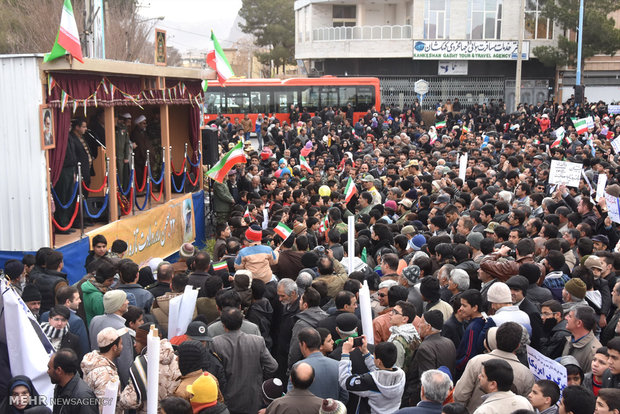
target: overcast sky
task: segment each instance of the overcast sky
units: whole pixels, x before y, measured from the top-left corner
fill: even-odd
[[[205,48],[206,40],[210,35],[210,31],[213,30],[222,47],[230,47],[231,41],[228,37],[241,5],[241,0],[140,0],[141,9],[140,14],[147,18],[165,17],[163,21],[158,21],[155,26],[167,31],[168,44],[177,48],[183,52],[189,49],[196,49],[200,50]]]

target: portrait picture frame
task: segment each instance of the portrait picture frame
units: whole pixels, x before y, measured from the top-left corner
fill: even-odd
[[[155,50],[155,65],[166,66],[167,64],[167,38],[166,31],[161,29],[155,29],[155,40],[154,44]]]
[[[53,108],[46,104],[42,104],[40,107],[40,132],[41,146],[42,150],[54,149],[56,146],[55,128],[53,112]]]

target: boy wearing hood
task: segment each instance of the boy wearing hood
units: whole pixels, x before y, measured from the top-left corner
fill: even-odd
[[[374,413],[388,414],[396,412],[399,408],[405,384],[405,373],[399,368],[394,366],[397,358],[397,348],[392,342],[384,342],[376,345],[374,355],[368,351],[366,339],[362,336],[362,344],[359,348],[363,354],[365,363],[370,372],[359,375],[352,374],[350,354],[354,347],[353,343],[354,338],[350,338],[343,344],[342,355],[339,364],[339,381],[341,386],[349,392],[368,399],[369,411],[362,411],[360,406],[359,414]]]

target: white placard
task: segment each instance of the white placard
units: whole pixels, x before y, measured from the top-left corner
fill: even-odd
[[[551,359],[537,351],[533,348],[527,345],[527,356],[530,369],[536,380],[546,379],[555,382],[560,388],[562,391],[567,385],[567,371],[565,367],[558,362]]]
[[[582,165],[581,163],[575,163],[566,161],[552,160],[550,169],[549,180],[549,184],[564,184],[570,187],[578,187],[581,175]]]
[[[120,383],[119,381],[115,381],[107,383],[104,395],[103,401],[99,403],[103,404],[102,410],[102,414],[115,414],[116,408],[117,399]]]
[[[596,198],[597,200],[602,197],[604,196],[604,192],[607,182],[608,178],[606,174],[599,174],[598,177],[596,193]]]
[[[368,285],[367,281],[364,281],[363,285],[359,291],[359,303],[361,318],[363,332],[365,337],[368,344],[374,344],[374,334],[373,325],[371,304],[370,299],[370,294]]]
[[[444,60],[516,60],[518,56],[519,43],[518,40],[425,40],[422,39],[413,41],[413,59]],[[529,60],[529,41],[522,41],[522,60]]]
[[[466,172],[468,160],[468,153],[465,153],[460,157],[459,162],[459,178],[463,180],[463,183],[466,179]]]
[[[193,288],[191,285],[187,285],[183,294],[171,299],[169,303],[169,313],[168,336],[169,340],[176,336],[181,335],[185,333],[189,324],[192,320],[198,294],[198,290]]]
[[[159,402],[159,384],[160,350],[160,340],[157,329],[151,325],[151,329],[147,337],[147,349],[146,353],[147,361],[147,399],[146,403],[147,409],[147,414],[157,414]]]
[[[620,105],[608,105],[608,113],[611,114],[620,114]]]
[[[605,192],[605,198],[608,211],[608,215],[611,220],[616,223],[620,223],[620,201],[618,198],[611,195]]]
[[[587,118],[586,116],[586,122],[587,128],[594,128],[595,126],[594,120],[592,116],[588,116]]]
[[[354,266],[353,259],[355,256],[355,217],[352,215],[348,217],[348,240],[347,238],[348,250],[347,254],[348,256],[348,274],[352,274]]]
[[[616,154],[619,154],[620,152],[620,136],[618,136],[618,137],[613,140],[612,140],[611,144]]]

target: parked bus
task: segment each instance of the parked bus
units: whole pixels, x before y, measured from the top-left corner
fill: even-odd
[[[366,78],[338,77],[326,76],[318,78],[266,79],[231,79],[226,82],[225,87],[209,85],[205,93],[204,120],[206,124],[216,119],[219,114],[230,118],[233,123],[236,117],[241,120],[247,112],[251,120],[255,123],[258,114],[273,114],[281,121],[290,122],[289,115],[291,104],[298,105],[301,113],[304,107],[312,114],[320,111],[325,107],[337,107],[345,111],[349,102],[354,110],[354,123],[371,108],[380,108],[379,78]]]

